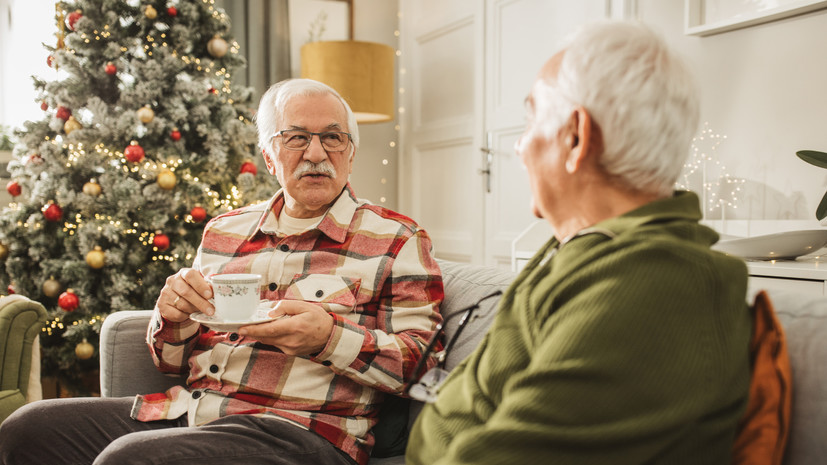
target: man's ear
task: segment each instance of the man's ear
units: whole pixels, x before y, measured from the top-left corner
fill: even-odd
[[[273,162],[271,158],[268,154],[266,150],[262,150],[262,155],[264,159],[267,169],[270,174],[275,176],[276,174],[275,164]]]
[[[594,145],[592,138],[592,133],[594,129],[594,124],[591,117],[584,107],[578,105],[572,113],[568,122],[564,127],[565,132],[563,139],[569,152],[566,164],[566,168],[569,173],[573,173],[579,169],[586,158],[593,155]]]

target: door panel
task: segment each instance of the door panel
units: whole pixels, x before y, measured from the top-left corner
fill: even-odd
[[[511,267],[511,242],[524,230],[536,220],[530,210],[531,196],[527,174],[513,148],[526,123],[524,101],[541,67],[560,47],[561,41],[581,24],[609,16],[610,5],[604,0],[582,0],[575,2],[564,0],[488,0],[487,18],[486,79],[486,131],[493,144],[492,177],[492,190],[486,193],[485,206],[486,225],[484,259],[485,264],[506,267]]]

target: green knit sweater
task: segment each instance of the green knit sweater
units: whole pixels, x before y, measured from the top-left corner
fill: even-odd
[[[496,320],[476,351],[453,371],[435,404],[425,407],[413,428],[407,450],[408,464],[728,464],[737,424],[746,404],[750,374],[748,348],[753,323],[745,300],[747,273],[743,261],[709,250],[718,237],[714,231],[697,223],[700,218],[697,195],[680,191],[670,198],[656,201],[624,215],[597,224],[562,245],[553,238],[535,256],[504,295]]]

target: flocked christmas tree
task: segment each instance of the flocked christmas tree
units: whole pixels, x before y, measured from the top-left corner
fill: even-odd
[[[15,201],[0,214],[0,286],[43,303],[51,313],[46,330],[41,336],[43,371],[80,392],[77,381],[97,368],[98,334],[103,317],[116,310],[152,308],[166,277],[191,264],[205,221],[221,212],[270,197],[277,187],[273,178],[257,168],[256,132],[252,122],[252,89],[232,84],[232,73],[245,65],[231,36],[229,17],[209,0],[84,0],[57,3],[58,40],[54,47],[47,45],[43,56],[56,71],[51,80],[34,77],[44,118],[27,122],[17,133],[18,142],[9,168],[12,180],[7,187]]]

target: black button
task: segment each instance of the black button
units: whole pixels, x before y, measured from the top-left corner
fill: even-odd
[[[270,282],[272,283],[269,283],[268,289],[273,292],[277,290],[278,286],[275,282]]]
[[[324,294],[323,290],[317,290],[315,294],[315,295],[317,298],[321,298]]]
[[[283,244],[278,248],[283,252],[288,252],[289,250],[289,246],[287,244]]]
[[[219,371],[219,367],[216,365],[214,364],[209,367],[210,372],[214,374],[218,372]]]
[[[328,366],[332,365],[332,362],[328,360],[326,360],[321,362],[323,366]]]
[[[237,341],[239,339],[239,335],[236,333],[231,333],[229,336],[229,340],[235,342],[233,341]]]
[[[191,395],[193,399],[198,399],[201,397],[202,393],[203,392],[197,391],[194,392],[193,391]]]

